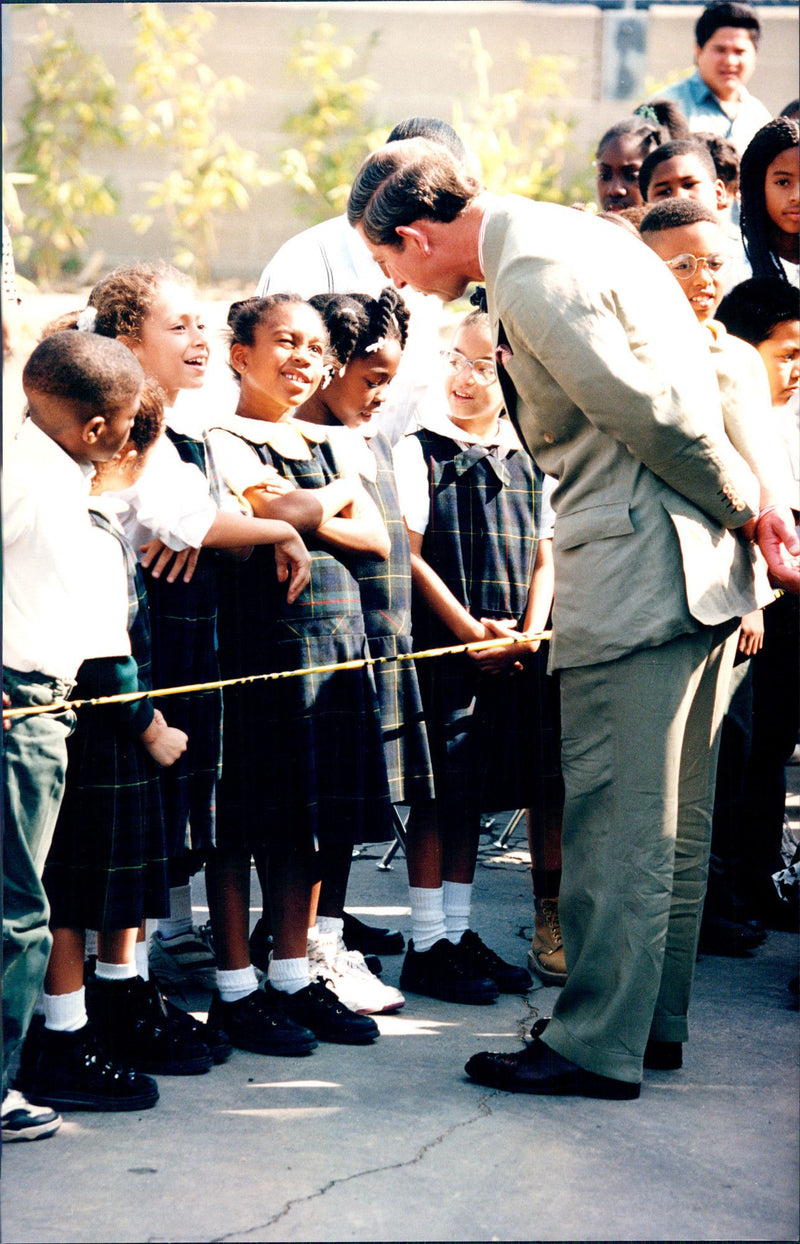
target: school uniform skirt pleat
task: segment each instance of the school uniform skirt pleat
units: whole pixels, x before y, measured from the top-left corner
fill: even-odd
[[[185,731],[188,737],[187,751],[161,775],[168,850],[174,873],[184,865],[189,872],[195,871],[215,841],[216,786],[220,770],[222,697],[219,689],[167,697],[160,704],[169,724]],[[146,574],[151,623],[153,680],[156,688],[196,685],[219,680],[216,626],[218,595],[215,554],[209,550],[202,550],[190,584],[179,580],[171,584]]]
[[[68,766],[65,792],[43,878],[51,908],[51,926],[113,930],[138,926],[144,917],[156,918],[168,915],[168,878],[163,815],[158,767],[121,719],[120,708],[112,705],[79,709],[76,730],[68,741]],[[109,693],[108,662],[97,658],[81,665],[74,698],[91,698]]]
[[[172,884],[183,884],[202,864],[215,841],[216,789],[221,760],[221,691],[217,690],[168,697],[161,705],[169,724],[185,731],[188,737],[187,750],[173,765],[161,771],[166,831]],[[144,571],[151,619],[153,680],[156,687],[196,685],[219,680],[216,623],[218,602],[217,555],[213,550],[202,550],[193,577],[187,585],[181,577],[171,584]],[[203,441],[167,428],[166,433],[183,461],[195,465],[205,476],[212,470]]]
[[[411,619],[412,589],[409,539],[396,490],[390,442],[381,432],[368,439],[367,443],[377,462],[377,475],[375,481],[362,477],[362,483],[379,510],[390,538],[391,547],[388,559],[350,555],[344,558],[358,584],[370,657],[386,660],[372,667],[379,705],[383,745],[390,796],[393,803],[423,802],[434,797],[433,773],[425,721],[415,664],[410,661],[396,661],[397,656],[412,652]]]

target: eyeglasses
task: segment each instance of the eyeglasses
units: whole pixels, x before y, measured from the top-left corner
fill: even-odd
[[[477,383],[484,386],[491,384],[497,377],[496,369],[492,363],[484,359],[472,360],[467,358],[457,350],[442,350],[441,355],[447,373],[453,376],[458,376],[464,368],[470,369]]]
[[[722,271],[729,262],[729,256],[717,253],[706,256],[696,256],[688,253],[677,256],[665,263],[679,280],[688,280],[694,275],[698,267],[703,264],[710,273],[715,274]]]

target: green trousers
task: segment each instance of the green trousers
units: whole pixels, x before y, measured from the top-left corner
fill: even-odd
[[[566,797],[562,843],[563,867],[559,911],[569,975],[543,1039],[551,1048],[589,1071],[631,1082],[641,1081],[643,1052],[648,1039],[683,1042],[688,1036],[687,1018],[707,875],[719,734],[735,652],[737,621],[704,629],[611,662],[561,671],[562,763]]]

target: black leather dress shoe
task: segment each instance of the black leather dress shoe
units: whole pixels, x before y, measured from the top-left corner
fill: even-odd
[[[466,1075],[478,1083],[504,1091],[540,1095],[574,1095],[613,1100],[633,1100],[640,1096],[640,1084],[615,1079],[587,1071],[566,1059],[537,1039],[520,1051],[509,1054],[485,1052],[474,1055],[465,1066]]]
[[[364,955],[393,955],[402,953],[405,948],[405,940],[400,930],[367,925],[346,911],[343,911],[343,939],[348,949],[361,951]]]
[[[652,1070],[676,1070],[682,1067],[682,1043],[678,1042],[649,1039],[646,1046],[643,1059],[643,1067]]]

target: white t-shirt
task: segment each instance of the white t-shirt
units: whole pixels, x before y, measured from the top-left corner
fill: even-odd
[[[3,662],[9,669],[37,673],[72,682],[82,661],[93,654],[89,643],[90,597],[103,584],[94,581],[92,563],[92,530],[87,505],[93,469],[79,465],[29,418],[23,422],[5,457],[2,501],[4,570],[3,591]]]
[[[304,298],[326,293],[361,293],[376,298],[389,281],[372,258],[361,237],[343,215],[321,223],[291,238],[281,247],[263,270],[257,286],[258,296],[283,292],[297,293]],[[401,294],[410,312],[408,338],[398,371],[387,392],[386,400],[377,416],[378,427],[393,444],[410,428],[416,427],[433,402],[438,401],[441,392],[440,345],[439,335],[443,312],[442,302],[434,296],[426,296],[407,288]]]

